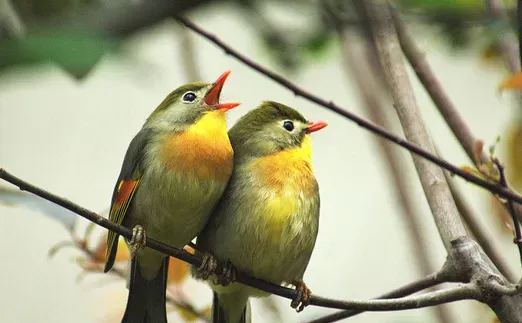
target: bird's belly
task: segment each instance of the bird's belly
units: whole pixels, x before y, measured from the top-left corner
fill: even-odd
[[[146,173],[136,194],[132,209],[133,216],[129,218],[129,226],[142,225],[148,236],[161,241],[175,247],[181,248],[193,239],[202,229],[206,223],[214,207],[221,196],[226,184],[207,179],[200,179],[196,177],[169,171],[156,172],[152,171]]]
[[[282,281],[289,282],[296,279],[301,279],[311,256],[317,232],[317,222],[311,211],[312,207],[308,201],[300,198],[297,192],[293,195],[273,195],[265,199],[253,213],[249,215],[251,223],[247,228],[253,231],[242,235],[244,239],[241,247],[243,251],[236,260],[237,266],[242,268],[255,277],[267,280],[279,285]]]

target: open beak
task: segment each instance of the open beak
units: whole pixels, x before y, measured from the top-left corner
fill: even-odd
[[[324,121],[319,121],[313,122],[315,121],[310,121],[308,124],[307,133],[312,133],[322,129],[326,127],[327,125],[328,124]]]
[[[219,99],[222,88],[231,71],[226,71],[217,79],[211,88],[207,93],[205,97],[204,101],[207,105],[215,107],[215,109],[222,109],[226,111],[236,107],[241,104],[236,102],[230,103],[219,103]]]

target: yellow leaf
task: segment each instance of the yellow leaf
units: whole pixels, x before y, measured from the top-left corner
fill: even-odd
[[[498,62],[502,57],[502,52],[500,47],[498,43],[494,42],[492,42],[483,50],[480,56],[481,60],[485,63],[489,65],[493,65],[493,64]]]
[[[522,90],[522,71],[519,71],[503,81],[499,86],[499,91],[510,90]]]
[[[170,284],[178,284],[185,280],[188,277],[189,273],[189,267],[188,263],[170,256],[169,262],[169,266],[167,283]]]
[[[522,189],[522,123],[519,119],[515,119],[516,121],[508,128],[508,132],[505,136],[505,141],[507,145],[506,154],[506,170],[509,181],[513,188],[518,191],[518,190]]]
[[[196,315],[191,311],[179,306],[177,309],[177,311],[181,318],[186,322],[192,322],[198,319],[198,316]]]
[[[169,270],[167,282],[169,284],[179,284],[185,280],[189,275],[189,264],[183,261],[173,257],[170,257],[169,262]],[[184,246],[184,250],[194,255],[195,250],[189,246]]]
[[[205,308],[202,312],[204,314],[208,317],[211,317],[212,310],[212,306],[209,306]]]
[[[98,262],[105,262],[106,258],[107,244],[107,237],[108,233],[106,232],[100,239],[97,246],[94,250],[94,257],[93,261]],[[115,260],[116,262],[128,260],[130,259],[130,253],[125,242],[123,238],[120,237],[118,241],[118,248]]]

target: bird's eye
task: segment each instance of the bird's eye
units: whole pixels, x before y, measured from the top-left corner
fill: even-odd
[[[182,97],[182,101],[186,103],[190,103],[195,101],[197,97],[197,95],[193,92],[186,92]]]
[[[283,122],[283,128],[287,130],[288,131],[292,131],[294,129],[294,125],[292,121],[288,121],[288,120]]]

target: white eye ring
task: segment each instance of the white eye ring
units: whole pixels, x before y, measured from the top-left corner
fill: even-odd
[[[182,102],[186,103],[190,103],[194,102],[197,98],[197,96],[194,92],[190,91],[189,91],[185,93],[184,93],[181,99]]]

